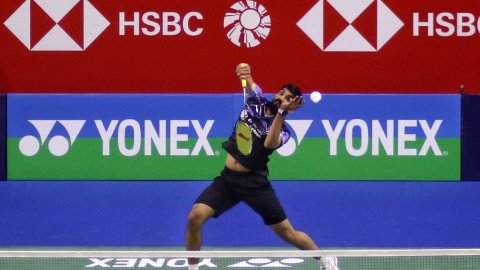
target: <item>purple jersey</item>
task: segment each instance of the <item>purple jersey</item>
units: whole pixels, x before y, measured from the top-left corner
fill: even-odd
[[[269,160],[268,156],[272,154],[275,149],[268,149],[264,147],[264,142],[272,124],[275,116],[266,116],[266,111],[269,101],[263,95],[262,89],[258,86],[248,96],[245,106],[236,122],[235,128],[228,140],[222,144],[223,148],[244,166],[252,170],[267,171],[267,164]],[[290,132],[284,124],[280,133],[281,139],[281,143],[277,148],[286,143],[290,137]]]

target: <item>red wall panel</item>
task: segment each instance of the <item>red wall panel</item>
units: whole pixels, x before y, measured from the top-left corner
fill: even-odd
[[[122,0],[112,1],[90,0],[70,0],[74,7],[58,12],[58,3],[51,0],[5,0],[0,2],[0,90],[12,93],[124,93],[199,93],[238,92],[238,84],[234,72],[235,64],[246,61],[252,65],[255,77],[268,92],[287,82],[297,83],[306,91],[320,89],[327,93],[456,93],[463,84],[467,93],[480,93],[480,78],[477,66],[480,59],[480,7],[475,0],[419,1],[382,0],[320,0],[284,1],[273,0],[249,1],[210,1],[190,0],[186,1]],[[243,42],[240,47],[232,43],[227,36],[228,31],[234,28],[235,24],[224,27],[224,20],[228,12],[234,12],[232,20],[240,30],[263,23],[261,34],[270,29],[266,37],[249,38],[249,42],[258,41],[259,45],[248,48]],[[57,48],[67,40],[77,42],[80,52]],[[134,19],[138,13],[138,35],[134,35],[134,26],[121,27],[122,15],[129,25]],[[102,25],[101,17],[109,26],[92,39],[92,29]],[[310,35],[315,34],[318,45],[299,27],[302,23],[309,27]],[[170,25],[166,36],[162,18],[167,18]],[[245,6],[236,11],[230,7],[236,4]],[[362,52],[369,43],[372,50]],[[60,33],[66,33],[71,39],[61,37]],[[243,34],[234,39],[243,41]],[[44,38],[49,34],[57,38]],[[94,39],[91,44],[85,41]]]

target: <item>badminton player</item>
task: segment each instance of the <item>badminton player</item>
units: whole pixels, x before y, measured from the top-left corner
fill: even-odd
[[[315,243],[306,233],[296,230],[291,224],[268,179],[268,169],[267,165],[270,155],[289,140],[291,134],[284,123],[285,119],[289,114],[302,107],[304,103],[301,91],[298,87],[292,84],[283,85],[270,102],[263,95],[262,90],[254,81],[251,75],[251,67],[247,64],[239,64],[236,69],[236,74],[242,83],[245,103],[231,135],[222,145],[227,154],[224,168],[218,177],[200,194],[189,213],[186,231],[186,250],[193,251],[200,251],[202,240],[202,226],[210,217],[218,217],[241,201],[245,203],[263,218],[263,222],[285,241],[302,250],[315,250],[319,248]],[[320,258],[321,269],[330,270],[338,270],[336,257],[329,256]],[[198,258],[189,258],[189,270],[198,269]]]

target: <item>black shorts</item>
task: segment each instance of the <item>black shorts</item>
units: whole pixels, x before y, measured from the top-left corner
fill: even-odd
[[[226,168],[221,173],[221,175],[215,178],[213,182],[200,194],[195,203],[203,203],[213,208],[215,212],[214,217],[218,217],[241,201],[244,202],[262,217],[265,224],[270,225],[279,223],[287,218],[283,208],[280,203],[267,177],[252,172],[244,173],[236,172]]]

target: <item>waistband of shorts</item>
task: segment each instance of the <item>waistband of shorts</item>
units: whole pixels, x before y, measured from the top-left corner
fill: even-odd
[[[258,170],[245,172],[241,172],[235,171],[225,166],[223,170],[226,173],[231,175],[242,176],[254,175],[258,175],[266,177],[268,176],[268,170]]]

